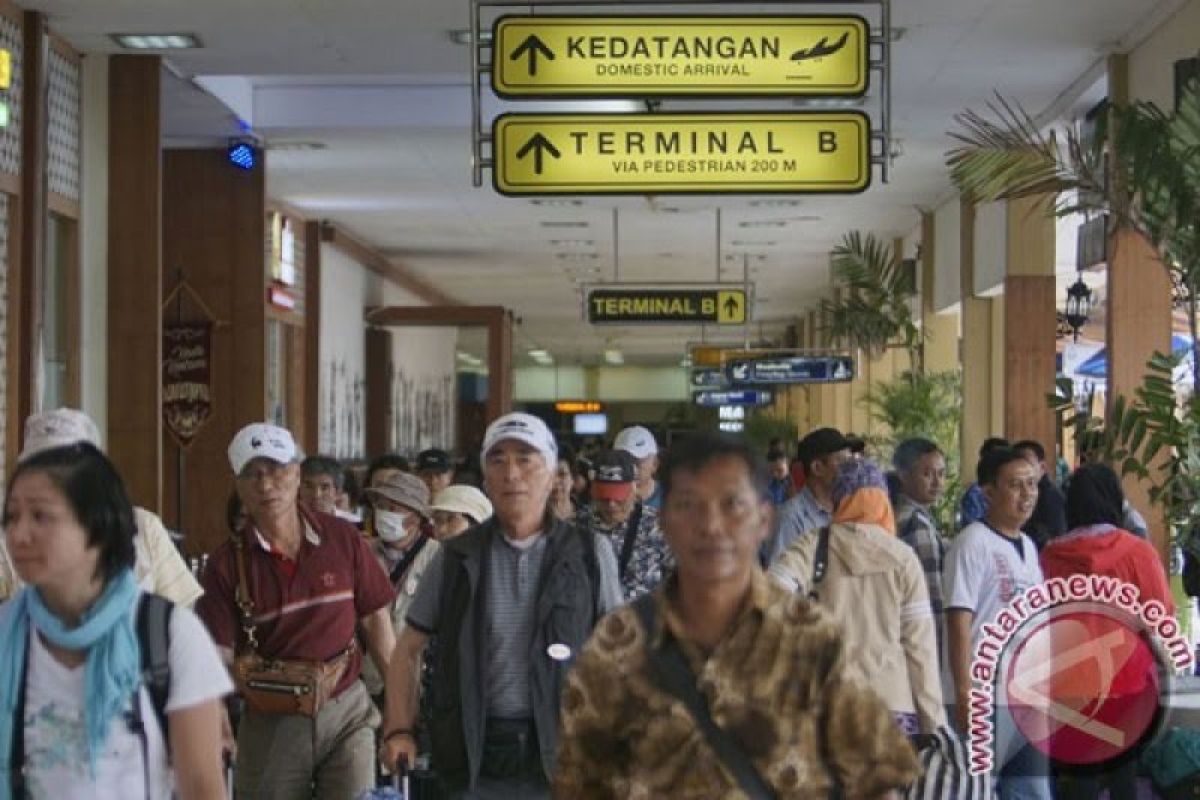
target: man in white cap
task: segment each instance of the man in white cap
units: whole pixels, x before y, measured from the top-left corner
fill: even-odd
[[[134,507],[137,534],[134,540],[136,555],[134,571],[142,590],[163,596],[174,603],[192,606],[204,591],[191,573],[159,517],[152,512],[140,507]],[[18,458],[18,463],[41,451],[82,443],[92,444],[101,450],[99,430],[90,417],[81,411],[68,408],[60,408],[31,415],[25,422],[24,446]],[[15,573],[11,568],[3,542],[0,537],[0,600],[4,600],[19,588]]]
[[[438,635],[431,691],[434,713],[429,730],[434,770],[454,798],[549,798],[559,727],[561,686],[568,669],[600,617],[622,602],[615,558],[609,543],[550,514],[548,505],[558,453],[554,438],[540,418],[513,412],[494,421],[486,430],[481,457],[485,489],[494,502],[494,517],[445,542],[422,581],[394,653],[388,683],[383,758],[390,767],[400,762],[413,765],[416,754],[419,659],[430,636]]]
[[[631,426],[625,428],[618,433],[613,443],[613,449],[628,452],[637,462],[637,495],[646,507],[660,510],[662,501],[661,489],[655,477],[659,462],[657,443],[652,433],[644,426]]]
[[[254,681],[243,680],[235,663],[234,674],[248,707],[238,729],[238,762],[234,788],[240,798],[354,797],[375,783],[374,731],[380,717],[359,678],[363,658],[355,631],[363,630],[363,645],[383,675],[395,641],[389,611],[394,591],[369,545],[350,522],[299,505],[300,453],[289,431],[264,422],[245,426],[233,439],[227,452],[248,522],[212,554],[201,579],[206,592],[196,609],[228,661],[258,656],[266,661],[269,674]],[[318,708],[280,710],[278,687],[304,682],[288,676],[315,673],[330,697]]]

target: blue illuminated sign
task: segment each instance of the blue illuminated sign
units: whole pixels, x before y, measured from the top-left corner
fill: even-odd
[[[715,367],[697,367],[692,370],[691,375],[691,383],[694,388],[724,388],[728,386],[728,380],[722,369]]]
[[[738,391],[701,391],[694,394],[693,399],[696,404],[703,407],[738,406],[762,406],[769,405],[773,399],[772,392],[765,390],[742,390]]]
[[[256,157],[255,149],[252,144],[241,142],[230,145],[228,152],[229,161],[234,165],[244,170],[251,170],[255,167]]]
[[[785,355],[750,359],[735,359],[725,366],[732,385],[799,384],[848,382],[854,379],[854,358],[849,355]]]

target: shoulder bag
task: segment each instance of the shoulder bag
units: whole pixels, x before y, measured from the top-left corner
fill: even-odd
[[[239,693],[244,699],[247,709],[261,714],[315,716],[332,695],[348,664],[355,647],[354,637],[339,654],[327,662],[266,658],[260,654],[253,617],[253,602],[247,577],[245,546],[241,536],[233,539],[238,578],[235,597],[245,641],[242,651],[235,657],[233,675]]]

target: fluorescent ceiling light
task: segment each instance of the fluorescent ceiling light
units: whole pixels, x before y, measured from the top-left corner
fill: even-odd
[[[194,34],[180,33],[173,33],[127,34],[110,34],[110,38],[124,49],[149,50],[193,49],[202,47],[200,40]]]
[[[532,360],[541,365],[549,365],[553,364],[553,358],[549,352],[544,349],[537,348],[539,349],[529,349],[528,354]]]
[[[624,358],[623,354],[619,349],[613,348],[609,348],[604,351],[604,358],[605,362],[611,365],[620,365],[624,364]]]

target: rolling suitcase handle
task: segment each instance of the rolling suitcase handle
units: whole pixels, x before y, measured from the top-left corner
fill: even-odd
[[[403,800],[409,800],[410,796],[409,770],[408,765],[402,762],[397,764],[397,769],[393,777],[393,783],[395,789]]]

